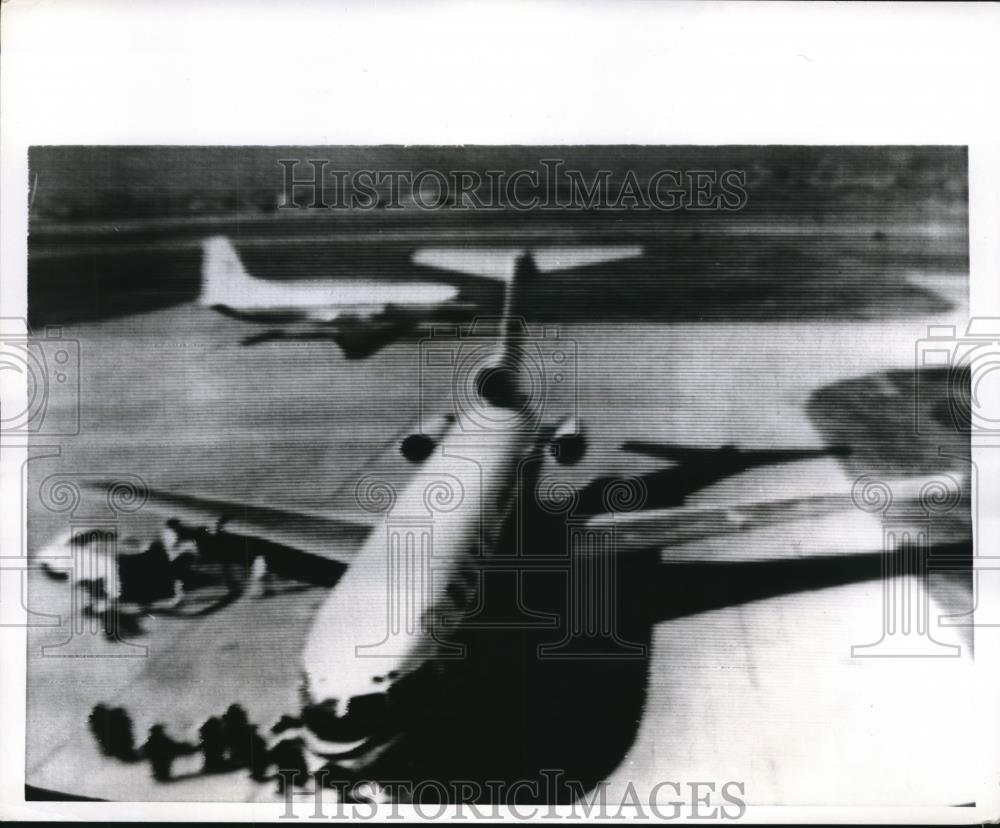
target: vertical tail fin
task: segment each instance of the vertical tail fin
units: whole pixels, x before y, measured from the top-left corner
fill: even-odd
[[[502,318],[502,349],[501,364],[508,366],[517,378],[523,369],[523,340],[528,334],[524,312],[525,308],[525,297],[528,287],[538,276],[538,269],[533,254],[527,251],[516,260],[513,274],[506,291]]]
[[[257,282],[245,269],[230,239],[222,236],[216,236],[203,240],[202,245],[203,252],[202,271],[202,289],[198,300],[199,304],[209,307],[239,305],[241,297],[245,300],[247,295],[247,289]]]
[[[523,314],[526,288],[537,276],[539,272],[532,253],[523,253],[515,262],[513,274],[507,286],[500,325],[501,341],[495,363],[483,371],[478,379],[480,395],[493,405],[507,408],[523,406],[525,399],[523,384],[524,341],[528,334],[525,318]]]
[[[539,272],[533,256],[530,252],[519,256],[514,265],[514,271],[506,289],[502,314],[502,322],[503,352],[505,356],[513,356],[511,350],[525,333],[524,300],[527,285],[536,279]]]

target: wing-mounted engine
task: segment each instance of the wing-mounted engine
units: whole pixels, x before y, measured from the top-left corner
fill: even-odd
[[[448,429],[455,419],[453,415],[447,414],[432,419],[423,431],[410,433],[400,441],[400,451],[404,458],[413,463],[421,463],[429,457],[443,438]]]
[[[586,439],[576,416],[570,415],[563,419],[557,427],[549,442],[549,451],[551,455],[559,465],[571,466],[579,462],[584,456],[586,452]]]

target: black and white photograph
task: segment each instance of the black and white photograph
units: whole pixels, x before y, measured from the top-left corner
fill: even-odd
[[[45,411],[24,413],[38,452],[28,460],[29,605],[68,620],[29,628],[26,782],[33,790],[99,798],[260,800],[326,784],[332,797],[567,804],[597,793],[613,806],[635,793],[738,817],[746,804],[891,804],[898,796],[942,806],[967,803],[969,665],[973,661],[968,359],[985,332],[968,327],[967,153],[956,147],[549,147],[36,147],[29,156],[33,192],[28,277],[31,356],[50,372],[38,382]],[[906,766],[894,786],[875,770]]]
[[[957,824],[985,819],[983,670],[995,666],[996,576],[981,528],[994,511],[981,492],[998,426],[986,403],[994,401],[1000,322],[972,301],[982,225],[974,150],[957,141],[468,141],[457,131],[453,141],[202,142],[197,140],[33,141],[24,149],[24,317],[1,313],[4,476],[21,501],[4,500],[4,661],[14,632],[23,702],[23,811],[77,819],[95,803],[143,809],[253,806],[254,820],[367,818],[752,821],[756,814],[917,814]]]

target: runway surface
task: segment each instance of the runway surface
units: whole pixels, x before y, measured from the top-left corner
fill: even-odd
[[[599,665],[617,684],[618,696],[601,698],[584,668],[545,667],[531,675],[504,721],[523,726],[542,758],[583,778],[609,779],[614,802],[629,782],[646,790],[662,780],[742,780],[747,800],[758,804],[958,804],[971,800],[964,764],[975,728],[970,700],[972,641],[966,628],[937,625],[938,615],[971,609],[968,581],[953,575],[938,577],[929,602],[934,637],[955,657],[926,659],[851,658],[851,647],[878,641],[882,629],[881,524],[877,515],[846,511],[824,523],[816,518],[688,543],[655,563],[655,580],[637,563],[635,633],[649,649],[636,663]],[[880,258],[860,257],[840,273],[767,274],[766,255],[742,281],[717,263],[713,278],[665,269],[666,257],[646,259],[640,286],[658,285],[649,306],[664,309],[624,321],[640,292],[626,270],[543,287],[539,318],[577,346],[577,406],[592,448],[573,475],[641,474],[664,467],[664,462],[620,451],[623,440],[659,441],[706,448],[819,449],[847,443],[852,455],[750,468],[690,494],[684,505],[725,508],[808,495],[849,495],[856,477],[867,474],[894,480],[947,471],[967,486],[967,438],[941,427],[924,435],[912,433],[913,389],[900,379],[913,370],[915,345],[931,324],[960,324],[967,311],[964,274],[933,259],[879,271]],[[401,341],[363,361],[349,361],[328,341],[276,342],[241,348],[245,325],[190,305],[181,291],[153,308],[119,303],[104,316],[90,306],[62,331],[81,342],[81,436],[57,441],[62,454],[29,462],[29,493],[51,474],[136,475],[153,488],[361,518],[353,487],[362,472],[401,470],[387,441],[415,423],[418,341]],[[273,598],[244,598],[198,621],[150,616],[134,642],[146,655],[119,659],[124,646],[89,636],[93,658],[42,657],[40,648],[66,639],[65,628],[33,628],[29,634],[27,781],[41,788],[107,798],[252,800],[273,798],[273,785],[255,786],[238,773],[157,784],[140,768],[102,759],[86,730],[86,714],[97,701],[124,705],[136,714],[137,733],[162,720],[176,738],[194,738],[198,723],[238,701],[265,727],[296,706],[301,640],[325,591],[319,587]],[[828,572],[828,582],[793,569],[770,570],[765,589],[748,570],[684,570],[684,562],[723,562],[736,546],[750,562],[870,552],[875,557]],[[491,752],[489,740],[469,741],[468,733],[500,731],[490,707],[466,702],[463,738],[443,724],[438,736],[457,750]],[[67,523],[29,495],[29,549],[37,551]],[[70,599],[65,585],[32,576],[30,606],[66,616]],[[546,740],[529,708],[542,698],[566,711]],[[952,543],[970,536],[966,502],[950,515],[944,533]],[[130,521],[148,531],[157,518],[142,513]],[[617,320],[599,320],[602,300]],[[498,673],[529,669],[493,664]]]

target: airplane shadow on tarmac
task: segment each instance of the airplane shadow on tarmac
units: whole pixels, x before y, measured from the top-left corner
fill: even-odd
[[[609,658],[603,648],[589,658],[584,643],[574,649],[574,658],[538,657],[537,646],[560,641],[558,635],[526,631],[464,632],[458,640],[467,645],[466,658],[446,681],[427,693],[399,743],[365,772],[365,778],[409,782],[425,801],[454,800],[458,780],[471,783],[471,801],[491,803],[490,780],[502,781],[502,801],[567,804],[598,785],[623,762],[635,740],[646,705],[654,624],[672,619],[774,597],[879,579],[882,573],[882,553],[868,553],[847,557],[711,564],[661,564],[655,552],[630,558],[619,566],[615,632],[622,647],[640,647],[640,653]],[[669,670],[669,655],[660,654],[657,664]],[[969,546],[960,543],[954,551],[965,554]]]
[[[634,742],[645,709],[653,630],[659,622],[769,598],[882,578],[884,557],[879,548],[858,554],[731,562],[662,563],[659,546],[615,558],[612,579],[613,600],[599,626],[609,634],[569,637],[567,622],[587,624],[571,607],[571,581],[565,574],[538,571],[522,578],[490,571],[480,581],[491,614],[480,612],[474,620],[523,619],[521,627],[488,628],[488,624],[460,624],[457,642],[466,646],[465,656],[445,672],[445,686],[438,684],[415,702],[402,739],[368,771],[373,779],[445,782],[465,779],[483,790],[477,801],[490,802],[488,780],[523,781],[515,798],[526,803],[569,802],[597,785],[620,765]],[[680,506],[692,492],[756,466],[831,456],[848,465],[855,451],[865,451],[864,437],[839,431],[835,434],[849,443],[816,450],[745,451],[731,447],[701,449],[665,444],[629,443],[628,449],[673,460],[675,465],[642,476],[646,507]],[[540,516],[525,529],[524,555],[566,550],[565,522]],[[971,563],[971,539],[959,535],[935,546],[934,555],[946,555],[957,567]],[[601,488],[612,483],[610,478],[595,481],[580,493],[575,505],[586,515],[596,512]],[[560,629],[530,622],[532,612],[539,618],[548,613],[564,618]],[[508,554],[513,546],[509,530],[493,559]],[[435,798],[435,787],[420,788],[422,796]],[[510,602],[521,585],[519,606]]]
[[[427,800],[453,797],[459,780],[470,783],[465,795],[478,802],[496,801],[488,782],[502,780],[504,795],[525,803],[569,803],[598,784],[621,764],[634,742],[645,708],[654,626],[665,620],[780,595],[879,578],[883,569],[881,552],[845,557],[730,563],[663,564],[658,547],[615,558],[610,582],[610,605],[590,604],[602,617],[589,629],[579,602],[574,610],[571,590],[580,586],[564,572],[522,569],[523,577],[491,568],[480,580],[483,610],[459,626],[455,641],[466,650],[422,691],[408,697],[403,736],[365,772],[367,779],[408,781]],[[644,478],[650,502],[679,505],[690,492],[751,466],[790,460],[797,452],[738,452],[728,447],[715,451],[697,450],[701,475],[689,476],[683,461],[674,475],[656,471]],[[560,554],[567,547],[565,521],[536,515],[524,532],[523,556]],[[494,564],[514,547],[509,528],[491,559]],[[556,627],[540,623],[546,616],[564,619]],[[585,634],[572,636],[568,630],[574,622]],[[593,496],[576,501],[586,509]],[[817,453],[843,455],[836,448]],[[670,452],[687,450],[671,445]],[[594,593],[576,598],[595,599]]]
[[[422,799],[455,800],[455,783],[470,783],[458,797],[467,802],[495,802],[490,783],[501,782],[505,801],[569,803],[607,777],[623,762],[634,742],[646,707],[654,628],[659,622],[762,599],[876,579],[882,575],[883,554],[880,549],[854,555],[732,562],[662,563],[659,545],[615,558],[602,605],[595,593],[580,594],[566,567],[548,566],[556,555],[566,557],[567,515],[521,505],[525,526],[511,520],[481,574],[478,610],[458,624],[451,642],[465,647],[462,657],[448,662],[426,683],[418,671],[388,689],[400,737],[361,772],[366,780],[430,783],[420,788]],[[875,458],[864,453],[880,440],[881,428],[851,420],[857,428],[838,427],[828,413],[843,408],[842,394],[858,391],[850,382],[818,391],[811,409],[830,445],[825,449],[745,451],[731,446],[707,449],[667,444],[631,443],[625,448],[671,461],[672,465],[643,476],[647,507],[681,506],[691,493],[750,468],[823,456],[833,456],[849,470],[864,471]],[[613,479],[598,479],[578,494],[573,517],[594,515]],[[970,561],[971,541],[959,538],[934,550],[958,561]],[[926,474],[930,469],[904,464],[900,457],[885,463],[886,473]],[[578,610],[587,602],[602,615],[593,628]],[[306,575],[295,565],[281,575],[312,582],[320,572]],[[527,475],[521,498],[535,498],[537,479]],[[322,579],[329,587],[339,578],[339,570]],[[669,664],[669,655],[658,654],[657,665]],[[532,568],[531,557],[543,558],[543,565]],[[511,556],[510,568],[496,565]],[[860,455],[866,468],[853,468]],[[583,634],[569,635],[573,623]],[[517,549],[525,560],[512,560]],[[859,393],[871,389],[863,381]]]
[[[879,578],[883,570],[880,550],[858,555],[744,562],[662,563],[659,545],[613,558],[609,580],[589,583],[605,592],[579,592],[580,582],[564,567],[552,566],[553,556],[566,555],[568,513],[526,508],[527,500],[520,505],[525,525],[510,520],[481,576],[478,608],[458,623],[449,643],[465,647],[462,656],[401,679],[388,690],[397,740],[365,768],[330,777],[332,783],[360,777],[380,782],[404,782],[418,789],[422,800],[490,802],[498,797],[525,803],[568,803],[594,787],[621,764],[633,744],[646,707],[653,630],[659,622],[756,600]],[[749,468],[823,455],[846,457],[846,449],[745,451],[731,447],[704,449],[666,444],[632,444],[633,450],[675,460],[674,466],[642,476],[647,506],[682,505],[690,493]],[[572,516],[585,518],[597,511],[597,493],[613,481],[598,479],[578,495]],[[306,573],[286,557],[284,577],[313,582],[317,573]],[[527,472],[521,498],[534,498],[537,480]],[[506,557],[512,558],[510,568],[496,565]],[[540,567],[530,564],[531,557],[542,558]],[[331,572],[327,586],[340,574]],[[524,543],[514,543],[519,531]]]

